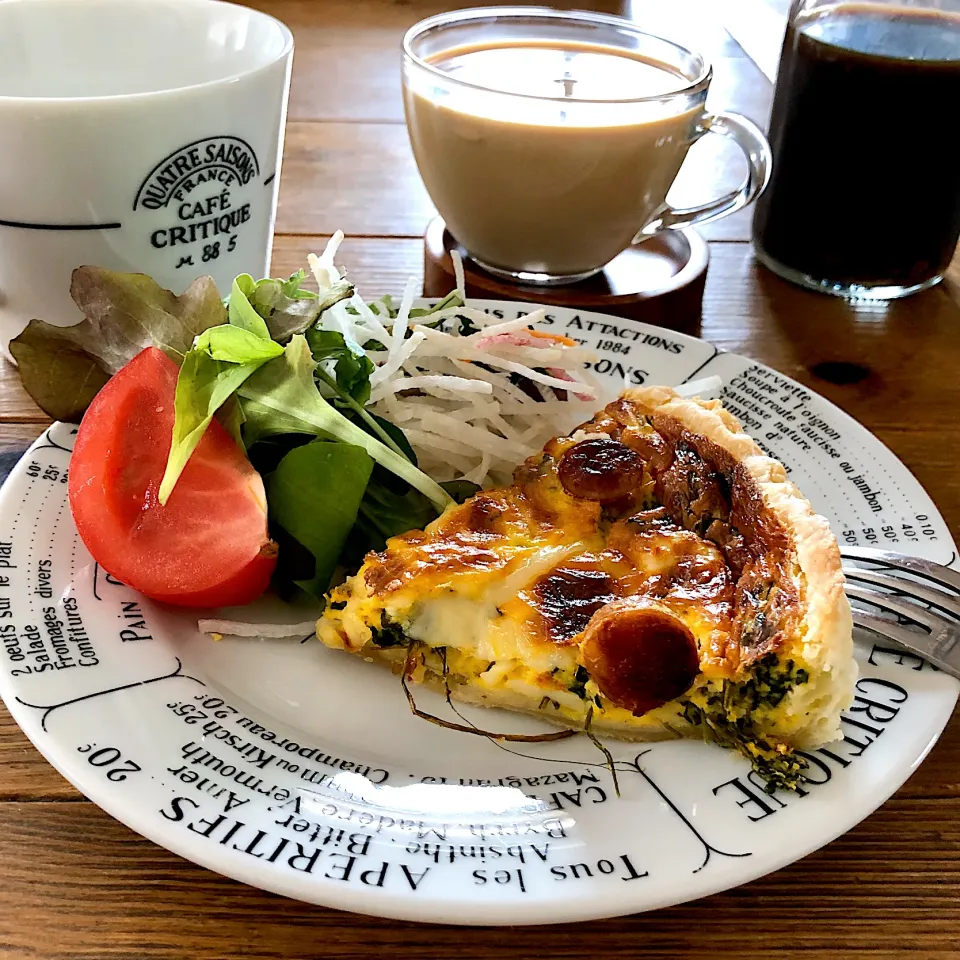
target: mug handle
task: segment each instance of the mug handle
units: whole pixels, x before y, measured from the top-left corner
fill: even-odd
[[[748,165],[747,175],[739,187],[712,201],[690,207],[676,208],[664,202],[653,220],[647,223],[634,237],[634,244],[665,230],[707,223],[731,214],[753,202],[764,188],[770,177],[772,158],[769,144],[760,129],[751,121],[739,115],[721,112],[714,114],[706,114],[700,122],[693,143],[708,133],[714,133],[731,139],[741,148]]]

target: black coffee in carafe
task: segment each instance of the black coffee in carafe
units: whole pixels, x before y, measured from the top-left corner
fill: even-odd
[[[799,10],[788,25],[780,64],[769,137],[774,157],[772,180],[757,204],[754,221],[754,240],[758,258],[783,277],[842,295],[901,296],[937,280],[951,260],[960,232],[960,138],[954,130],[960,104],[960,14],[950,10],[862,3],[842,3]]]

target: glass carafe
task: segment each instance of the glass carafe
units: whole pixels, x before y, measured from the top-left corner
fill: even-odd
[[[960,0],[861,0],[838,2],[793,0],[783,46],[769,133],[774,161],[772,179],[757,204],[754,220],[754,243],[758,259],[780,276],[810,288],[846,297],[888,299],[907,295],[937,283],[952,258],[960,232],[960,149],[952,120],[960,100]]]

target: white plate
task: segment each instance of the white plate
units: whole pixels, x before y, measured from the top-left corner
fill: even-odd
[[[845,740],[810,754],[809,784],[796,794],[765,795],[742,759],[717,747],[691,741],[645,745],[609,743],[621,771],[619,799],[597,752],[584,737],[550,744],[509,744],[510,752],[486,740],[439,728],[410,716],[396,677],[315,642],[213,640],[197,635],[192,615],[158,607],[99,572],[77,537],[66,500],[66,475],[74,429],[59,423],[46,432],[16,468],[0,494],[0,689],[13,716],[47,759],[84,794],[136,831],[192,861],[248,883],[302,900],[387,917],[455,923],[525,924],[607,917],[683,902],[748,881],[797,860],[852,827],[889,797],[918,765],[943,729],[957,698],[958,682],[865,636],[859,638],[857,700],[844,721]],[[599,349],[598,372],[609,375],[611,396],[624,381],[674,384],[714,373],[723,378],[726,404],[787,467],[817,510],[829,517],[840,543],[886,546],[949,563],[956,558],[950,534],[932,502],[906,468],[872,435],[834,406],[769,369],[691,338],[624,320],[555,307],[548,324]],[[534,721],[485,711],[483,723],[505,731],[541,730]],[[420,691],[420,707],[443,714],[442,698]],[[512,316],[530,307],[491,302],[477,304]]]

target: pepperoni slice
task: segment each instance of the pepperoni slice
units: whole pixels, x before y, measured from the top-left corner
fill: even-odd
[[[608,501],[615,500],[634,491],[641,485],[643,478],[643,461],[639,454],[620,441],[607,437],[594,437],[580,442],[569,448],[561,457],[557,470],[560,481],[565,491],[571,496],[592,501]]]
[[[634,597],[611,603],[596,613],[587,628],[582,646],[583,664],[598,686],[603,697],[639,716],[680,696],[691,686],[699,672],[699,657],[695,639],[685,624],[666,610]]]

